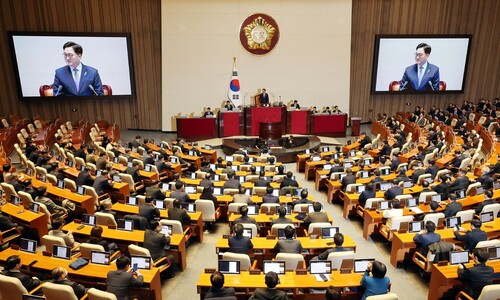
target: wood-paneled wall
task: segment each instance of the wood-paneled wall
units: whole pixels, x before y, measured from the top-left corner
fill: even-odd
[[[500,28],[499,24],[500,16],[500,1],[495,0],[353,0],[352,17],[352,45],[351,56],[350,111],[352,116],[361,116],[364,122],[376,118],[377,114],[385,112],[392,116],[398,111],[408,111],[418,105],[428,108],[433,105],[444,108],[449,102],[460,103],[466,99],[476,101],[480,98],[492,99],[500,96]],[[469,34],[473,35],[469,62],[463,94],[429,95],[370,95],[374,44],[376,34]],[[412,104],[406,107],[407,102]]]
[[[0,5],[0,80],[2,88],[0,90],[0,117],[15,113],[22,117],[39,115],[43,118],[52,120],[60,116],[67,120],[75,121],[81,118],[85,120],[95,121],[103,119],[118,124],[123,128],[161,129],[161,11],[160,0],[1,0]],[[16,87],[15,76],[9,45],[7,31],[74,32],[126,32],[131,34],[136,90],[136,99],[119,98],[91,100],[87,99],[63,100],[51,99],[20,102]],[[77,111],[73,112],[74,107]]]

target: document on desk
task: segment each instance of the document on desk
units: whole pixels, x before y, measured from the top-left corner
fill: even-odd
[[[330,281],[330,277],[326,275],[322,274],[315,274],[316,281],[321,282],[326,282]]]
[[[412,207],[411,209],[410,207],[410,210],[417,214],[422,214],[423,212],[420,208],[416,207]]]

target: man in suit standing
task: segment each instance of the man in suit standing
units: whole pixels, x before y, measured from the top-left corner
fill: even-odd
[[[435,65],[428,63],[428,59],[431,52],[431,46],[425,43],[421,43],[417,45],[415,54],[415,62],[417,63],[406,68],[403,76],[400,82],[401,86],[401,91],[439,91],[439,85],[440,79],[439,68]]]
[[[250,249],[253,249],[253,245],[251,239],[247,237],[243,236],[243,234],[244,228],[242,224],[238,223],[233,226],[233,230],[235,234],[234,236],[230,236],[228,240],[229,250],[227,251],[234,253],[245,254],[249,254]]]
[[[264,107],[267,106],[269,106],[269,97],[268,92],[267,94],[265,87],[264,89],[263,87],[262,92],[260,95],[260,105]]]
[[[82,64],[81,61],[83,53],[83,47],[75,42],[68,41],[63,46],[63,57],[67,65],[56,70],[53,86],[54,92],[54,96],[103,96],[104,93],[100,77],[98,72],[95,68]]]
[[[114,294],[118,300],[130,300],[129,291],[131,287],[139,287],[143,285],[144,280],[143,276],[139,270],[133,272],[130,266],[130,259],[125,256],[120,256],[116,261],[117,270],[112,270],[107,273],[107,292]]]

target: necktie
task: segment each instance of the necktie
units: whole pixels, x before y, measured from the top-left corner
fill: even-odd
[[[423,75],[423,70],[424,70],[423,66],[421,66],[419,67],[418,80],[418,86],[422,85],[421,84],[422,79]]]
[[[77,91],[79,90],[80,76],[78,72],[78,70],[76,67],[74,70],[73,68],[74,74],[74,79],[76,86]]]

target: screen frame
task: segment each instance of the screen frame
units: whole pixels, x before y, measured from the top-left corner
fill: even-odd
[[[467,76],[468,67],[471,55],[471,46],[473,42],[473,34],[376,34],[374,43],[373,60],[370,88],[370,95],[396,95],[419,94],[464,94],[464,88]],[[440,39],[466,38],[469,39],[466,52],[464,68],[464,73],[462,81],[462,85],[460,90],[430,91],[411,91],[407,90],[403,92],[393,92],[388,89],[385,91],[376,91],[377,77],[379,62],[379,57],[380,43],[381,39]]]
[[[113,99],[135,99],[136,97],[135,69],[132,42],[132,34],[129,32],[66,32],[41,31],[7,31],[11,59],[16,82],[16,88],[19,101],[27,101],[38,100],[47,98],[55,100],[62,100],[64,101],[78,99],[94,99],[98,98]],[[110,37],[124,37],[126,40],[128,63],[130,78],[130,95],[86,96],[62,96],[52,97],[30,96],[23,96],[19,67],[18,65],[14,42],[14,36],[55,37],[94,37],[99,38]]]

